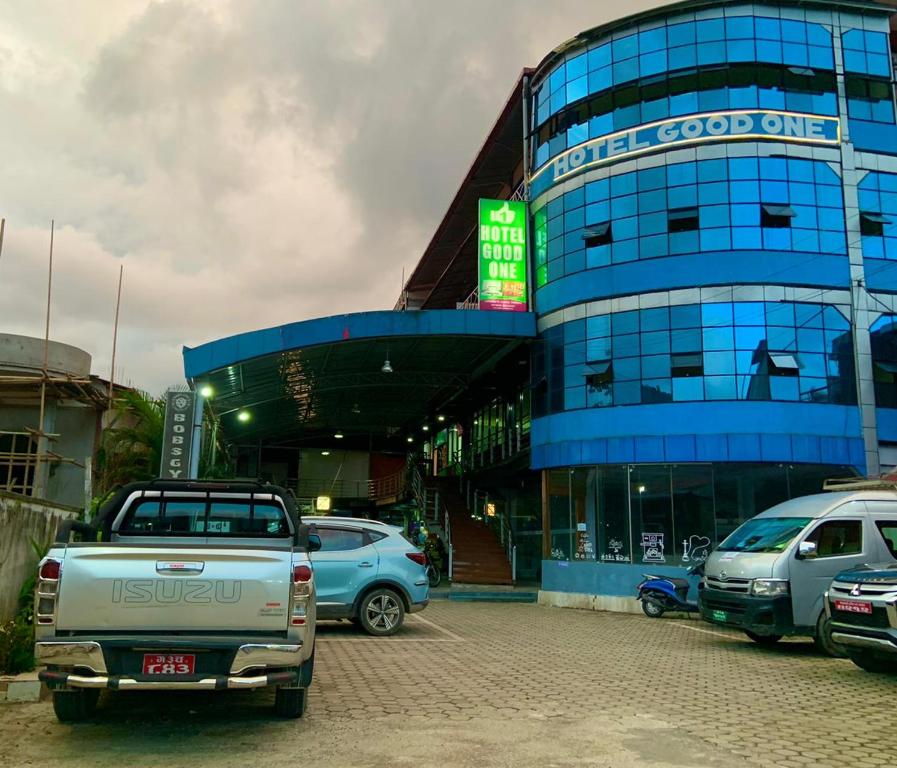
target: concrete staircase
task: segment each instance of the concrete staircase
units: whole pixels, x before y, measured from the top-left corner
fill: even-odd
[[[472,518],[463,497],[457,489],[455,481],[438,483],[440,495],[444,500],[449,514],[453,552],[453,583],[504,585],[512,584],[511,566],[508,560],[505,550],[490,528],[483,523]]]

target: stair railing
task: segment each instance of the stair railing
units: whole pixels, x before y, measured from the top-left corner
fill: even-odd
[[[507,518],[504,514],[491,515],[484,516],[487,525],[493,529],[497,536],[504,550],[511,568],[511,577],[512,583],[516,583],[516,572],[517,550],[516,542],[513,531]]]

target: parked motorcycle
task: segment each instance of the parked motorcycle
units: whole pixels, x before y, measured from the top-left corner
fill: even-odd
[[[644,580],[637,586],[638,598],[642,605],[642,610],[650,618],[660,618],[666,611],[693,612],[699,612],[698,601],[693,602],[688,599],[688,594],[690,587],[690,582],[685,578],[657,575],[643,574]],[[692,575],[703,575],[704,569],[702,562],[688,569],[687,574]]]

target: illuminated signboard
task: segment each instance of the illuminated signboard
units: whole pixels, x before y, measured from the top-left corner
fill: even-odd
[[[742,110],[694,115],[656,122],[605,135],[580,144],[558,155],[537,172],[531,179],[533,196],[538,194],[554,184],[591,167],[662,148],[685,144],[712,141],[745,140],[772,140],[835,145],[840,142],[840,126],[838,118],[833,117],[767,110]]]
[[[481,199],[479,203],[479,241],[478,245],[479,285],[478,292],[480,309],[510,311],[527,311],[526,203],[517,201]]]

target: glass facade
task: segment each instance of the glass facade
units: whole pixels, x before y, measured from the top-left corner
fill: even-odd
[[[581,408],[709,400],[773,400],[849,404],[857,402],[853,370],[853,345],[848,321],[836,307],[805,303],[772,302],[720,302],[657,308],[591,316],[547,329],[533,357],[534,416]]]
[[[546,471],[543,476],[549,503],[545,520],[545,536],[549,559],[621,564],[660,564],[689,566],[706,558],[708,552],[746,520],[776,504],[793,497],[820,492],[825,478],[851,475],[849,467],[807,465],[715,464],[645,464],[582,467]]]
[[[568,57],[551,71],[535,93],[535,119],[538,128],[567,107],[591,96],[639,80],[649,80],[666,73],[748,62],[825,70],[834,70],[832,35],[823,25],[768,17],[743,16],[682,21],[672,17],[663,25],[608,41],[598,42]],[[561,134],[549,145],[547,141],[540,142],[537,152],[537,166],[567,148],[583,140],[581,130],[571,135]],[[677,114],[685,114],[670,101],[666,116],[661,105],[648,107],[649,113],[658,110],[656,119]],[[784,104],[758,103],[754,106],[784,108]],[[623,121],[614,128],[625,127]]]
[[[537,208],[533,216],[534,248],[537,288],[562,277],[584,270],[630,261],[706,251],[783,250],[817,253],[846,254],[845,225],[841,179],[826,162],[774,157],[746,157],[679,163],[616,175],[587,183]],[[719,258],[738,258],[730,253]],[[782,215],[771,217],[770,210]]]
[[[858,259],[897,259],[897,166],[892,138],[895,122],[891,44],[887,11],[786,2],[772,6],[720,2],[663,17],[661,12],[637,25],[585,33],[538,71],[532,89],[530,144],[533,279],[540,333],[531,353],[532,466],[543,471],[544,554],[549,559],[635,565],[694,563],[745,520],[780,501],[821,490],[824,479],[877,471],[875,439],[891,440],[897,425],[882,409],[897,408],[897,325],[893,308],[870,329],[872,360],[865,355],[865,323],[876,303],[887,311],[897,291],[897,273],[890,264],[861,265]],[[775,133],[772,118],[832,126],[838,117],[839,133]],[[742,110],[746,127],[738,136],[731,116],[714,116],[719,130],[709,131],[710,119],[661,123],[672,118]],[[560,567],[545,570],[553,584],[587,572]],[[860,301],[857,291],[890,293]],[[852,307],[865,308],[851,328]],[[751,113],[794,112],[786,117]]]
[[[897,174],[870,172],[858,184],[858,195],[861,221],[862,249],[864,258],[897,259]]]
[[[871,326],[870,331],[875,399],[876,405],[880,408],[897,408],[897,320],[894,315],[884,315]]]

